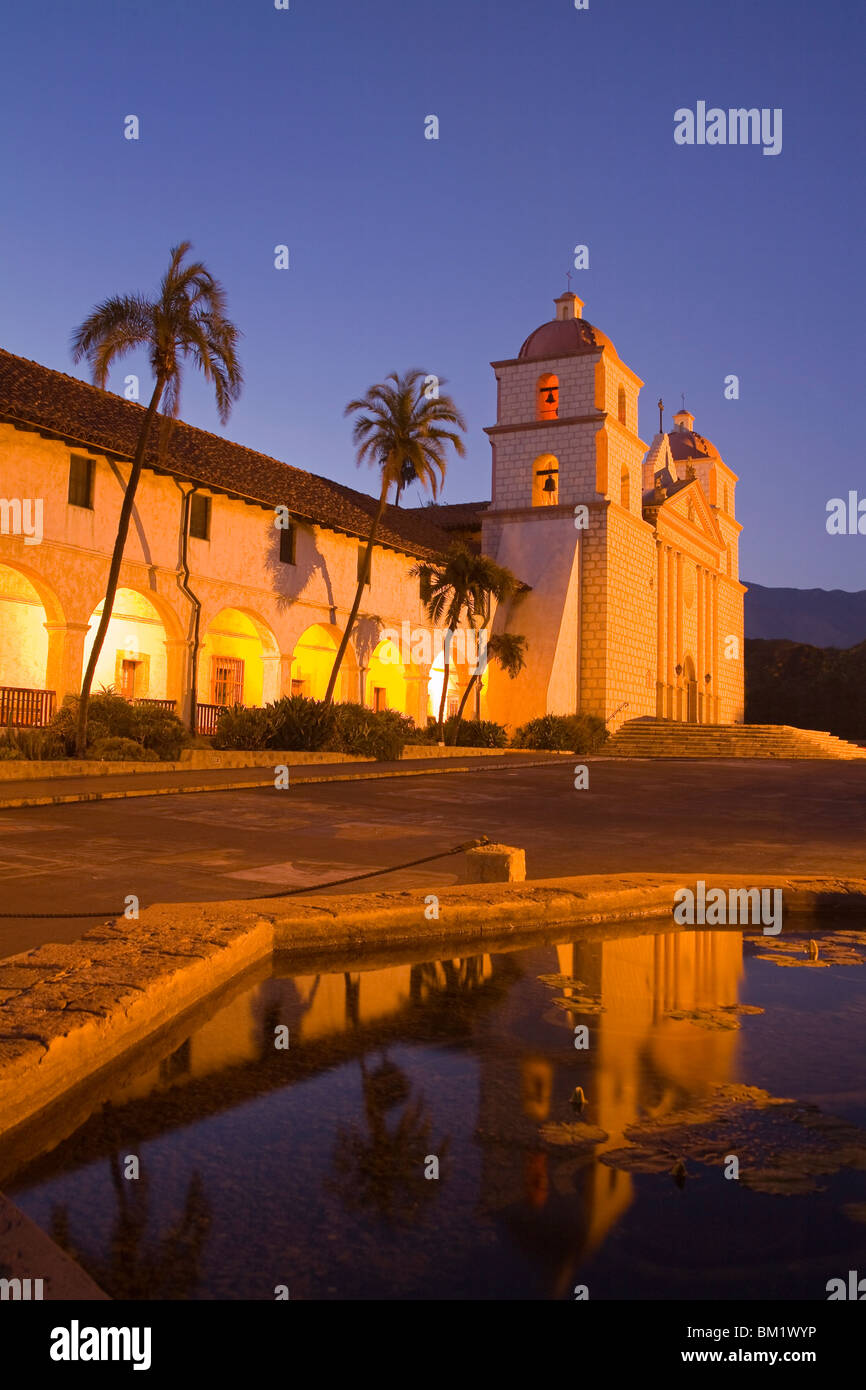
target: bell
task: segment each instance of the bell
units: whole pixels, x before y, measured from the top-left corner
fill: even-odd
[[[554,390],[550,389],[547,394],[545,399],[547,404],[556,404],[556,396]]]
[[[548,493],[556,491],[556,483],[554,478],[552,475],[548,475],[545,480],[542,490]]]

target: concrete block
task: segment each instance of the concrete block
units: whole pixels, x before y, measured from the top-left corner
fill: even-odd
[[[492,844],[472,849],[466,852],[468,879],[470,883],[521,882],[526,879],[525,854],[524,849],[498,844]]]

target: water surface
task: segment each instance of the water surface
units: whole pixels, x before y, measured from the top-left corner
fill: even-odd
[[[273,977],[244,982],[163,1056],[131,1056],[85,1122],[5,1184],[11,1199],[75,1256],[114,1298],[272,1299],[281,1284],[296,1298],[571,1299],[582,1284],[593,1298],[825,1298],[826,1280],[866,1268],[866,992],[866,939],[811,929],[775,944],[734,931],[649,932],[430,962],[360,963],[293,974],[276,962]],[[635,1171],[618,1159],[637,1125],[699,1118],[714,1096],[742,1096],[744,1086],[799,1105],[754,1110],[724,1099],[712,1147],[700,1126],[674,1130],[674,1151],[650,1154],[659,1171]],[[794,1190],[767,1191],[724,1177],[723,1150],[740,1155],[742,1177],[781,1163]],[[829,1172],[815,1172],[814,1143],[837,1151]],[[575,1028],[586,1028],[588,1048],[575,1049]],[[140,1177],[128,1180],[130,1154],[139,1159]],[[587,1099],[581,1110],[570,1103],[578,1085]],[[809,961],[809,937],[825,957]],[[826,1116],[853,1127],[841,1136]],[[670,1174],[679,1155],[687,1175]],[[274,1046],[288,1027],[288,1049]]]

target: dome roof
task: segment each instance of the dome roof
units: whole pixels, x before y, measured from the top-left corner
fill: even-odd
[[[668,436],[672,456],[675,461],[685,461],[697,459],[709,459],[720,460],[720,456],[715,446],[703,436],[693,430],[681,429],[675,429]]]
[[[600,349],[608,345],[615,352],[614,346],[608,337],[582,317],[548,320],[527,337],[518,354],[519,359],[538,359],[558,357]]]

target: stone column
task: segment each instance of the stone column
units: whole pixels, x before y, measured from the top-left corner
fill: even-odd
[[[419,728],[426,729],[427,725],[428,689],[428,682],[431,669],[429,665],[418,666],[419,674],[413,681],[415,688],[411,705],[407,712],[411,714]]]
[[[84,664],[84,650],[86,638],[90,628],[90,622],[57,622],[45,621],[44,626],[48,634],[48,651],[46,667],[46,689],[56,691],[56,708],[60,707],[65,695],[80,693]]]
[[[293,654],[281,654],[279,659],[280,661],[280,697],[286,697],[291,695],[292,672],[293,658]]]
[[[674,556],[672,547],[668,546],[666,550],[667,556],[667,579],[666,590],[668,618],[667,622],[666,645],[667,658],[666,662],[667,672],[667,718],[675,718],[674,699],[675,673],[674,668],[676,660],[675,649],[675,626],[674,619],[675,609]]]
[[[675,600],[676,664],[682,667],[683,663],[683,555],[677,550],[675,558],[676,594]],[[682,670],[677,678],[676,699],[676,718],[681,721],[683,717],[683,699]]]
[[[278,698],[282,676],[281,665],[281,658],[279,653],[263,653],[261,658],[263,675],[262,688],[262,706],[271,703]]]
[[[699,563],[696,567],[696,678],[697,684],[696,719],[699,724],[704,723],[704,699],[706,688],[703,678],[704,672],[704,639],[703,616],[704,592],[704,572]]]
[[[714,722],[719,722],[720,713],[718,683],[718,575],[714,574],[712,579],[711,596],[711,622],[710,626],[711,636],[711,653],[709,669],[712,675],[713,706]]]
[[[664,717],[665,648],[665,616],[666,598],[664,550],[661,541],[656,540],[657,556],[657,680],[656,717]]]
[[[192,643],[183,638],[170,639],[166,638],[166,677],[165,698],[175,701],[175,710],[179,717],[188,723],[190,715],[191,679],[191,659]]]

